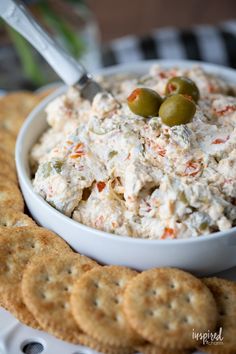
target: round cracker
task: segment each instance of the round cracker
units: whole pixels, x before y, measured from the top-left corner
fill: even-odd
[[[47,251],[56,250],[59,252],[72,252],[68,245],[59,237],[49,230],[34,226],[36,227],[25,227],[0,229],[0,257],[1,261],[0,266],[0,302],[16,317],[23,323],[32,327],[40,328],[39,327],[38,323],[33,316],[28,310],[22,301],[21,288],[21,282],[24,270],[31,257],[37,254],[43,254]]]
[[[10,133],[4,129],[1,128],[0,131],[0,148],[14,156],[15,152],[15,148],[16,138]]]
[[[14,182],[9,181],[5,180],[2,178],[0,178],[0,207],[7,208],[12,208],[19,211],[23,212],[24,210],[24,201],[20,190]]]
[[[18,183],[18,179],[17,177],[15,168],[11,168],[13,167],[0,156],[0,164],[1,168],[0,170],[0,174],[2,177],[2,179],[10,180],[16,184]]]
[[[223,344],[221,345],[209,345],[199,348],[204,352],[212,354],[236,354],[236,282],[231,281],[215,277],[201,279],[204,280],[203,281],[212,293],[215,299],[217,306],[219,314],[218,329],[222,326]]]
[[[134,349],[132,348],[126,347],[128,348],[122,347],[116,347],[103,344],[100,342],[94,339],[86,334],[81,334],[79,338],[81,344],[92,349],[97,351],[98,352],[106,354],[132,354],[134,353]]]
[[[107,266],[94,269],[86,274],[79,280],[75,284],[73,289],[71,298],[72,312],[78,324],[84,331],[87,334],[96,340],[106,345],[121,347],[127,347],[139,344],[143,342],[142,338],[134,332],[127,322],[123,313],[122,306],[124,290],[128,282],[138,274],[136,272],[124,267],[114,266]]]
[[[14,209],[10,208],[6,208],[0,207],[0,227],[19,227],[32,226],[36,226],[36,224],[33,219],[32,219],[27,215]]]
[[[16,169],[15,166],[15,159],[13,155],[2,148],[0,146],[0,160],[9,164],[12,168],[13,169],[15,170]]]
[[[193,328],[198,332],[203,332],[214,329],[216,325],[218,315],[215,301],[210,291],[201,281],[190,274],[180,270],[172,268],[159,268],[146,271],[142,273],[132,280],[127,286],[124,298],[124,309],[127,319],[132,327],[142,336],[147,340],[153,344],[164,348],[177,349],[186,349],[194,347],[196,344],[192,338],[192,332]]]
[[[1,185],[6,186],[7,184],[7,187],[10,183],[14,185],[15,185],[15,186],[20,192],[18,182],[16,182],[12,180],[7,180],[9,179],[5,176],[7,175],[1,174],[1,173],[0,171],[0,185],[3,184]],[[0,198],[1,200],[1,196]]]
[[[22,288],[23,300],[27,307],[37,320],[42,328],[46,331],[59,338],[76,344],[80,343],[79,336],[82,333],[71,313],[70,297],[72,286],[75,280],[81,277],[82,274],[99,265],[90,259],[79,254],[73,254],[57,255],[53,254],[37,256],[29,264],[24,273],[22,283]]]
[[[40,98],[32,93],[24,91],[18,91],[20,92],[15,92],[8,94],[0,99],[0,126],[8,131],[16,137],[18,133],[27,116],[40,101]]]

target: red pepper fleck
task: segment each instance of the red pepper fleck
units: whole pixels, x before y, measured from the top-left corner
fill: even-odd
[[[187,162],[185,170],[183,176],[190,176],[194,177],[195,176],[199,173],[200,169],[200,164],[201,160],[195,161],[191,160]]]
[[[226,142],[229,138],[229,137],[228,135],[226,139],[224,139],[218,138],[213,141],[212,144],[221,144]]]
[[[211,84],[209,84],[208,87],[209,93],[213,93],[217,92],[217,88],[216,88]]]
[[[162,233],[161,239],[172,238],[172,239],[175,238],[176,234],[174,229],[172,228],[168,228],[167,226],[164,230],[163,235]]]
[[[174,91],[175,91],[176,87],[174,84],[170,83],[169,82],[167,89],[168,87],[168,92],[170,93]]]
[[[85,153],[83,149],[84,148],[84,144],[82,143],[78,143],[73,147],[73,151],[71,155],[70,154],[70,158],[76,159],[77,158],[81,157],[85,155]]]
[[[99,192],[99,193],[106,187],[106,183],[101,181],[102,182],[98,182],[97,184],[97,188]]]
[[[76,154],[71,154],[69,157],[73,159],[76,159],[81,157],[85,154],[83,153],[74,153]]]
[[[133,102],[140,94],[141,90],[142,89],[138,88],[134,90],[127,99],[128,101],[129,102]]]
[[[219,115],[224,115],[226,113],[234,113],[232,112],[236,111],[236,105],[230,105],[226,106],[224,109],[217,111],[216,109],[216,114]]]
[[[84,145],[83,143],[77,143],[77,145],[72,149],[76,152],[81,152],[82,154]]]
[[[165,156],[166,152],[166,150],[161,148],[158,150],[158,154],[163,157]]]
[[[125,160],[130,160],[131,156],[131,153],[129,151],[128,155]]]
[[[159,155],[163,157],[166,155],[166,149],[161,146],[158,144],[157,144],[153,146],[153,150]]]

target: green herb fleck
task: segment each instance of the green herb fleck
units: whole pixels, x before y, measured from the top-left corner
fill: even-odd
[[[52,167],[50,162],[48,162],[44,163],[41,167],[41,171],[44,178],[48,178],[50,175],[52,171]]]
[[[63,165],[63,161],[59,160],[56,160],[52,162],[53,168],[57,171],[55,172],[60,173],[62,170]]]
[[[108,155],[109,159],[111,159],[118,154],[118,152],[114,150],[110,151]]]

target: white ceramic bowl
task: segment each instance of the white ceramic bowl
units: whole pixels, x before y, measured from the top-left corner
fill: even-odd
[[[29,151],[41,134],[47,127],[44,110],[45,106],[55,97],[66,91],[67,87],[62,87],[39,105],[29,116],[22,128],[17,140],[16,151],[16,162],[20,185],[27,205],[34,219],[41,225],[54,231],[67,241],[75,250],[92,258],[102,263],[109,264],[123,265],[142,270],[153,267],[172,266],[184,269],[203,275],[222,271],[236,265],[236,227],[230,230],[196,238],[177,240],[151,240],[139,239],[115,235],[96,230],[81,224],[65,216],[53,208],[39,196],[34,193],[31,182],[28,159]],[[147,61],[138,63],[104,69],[99,72],[105,76],[125,72],[143,73],[147,71],[150,65],[158,61]],[[218,74],[236,84],[236,71],[222,67],[208,64],[200,64],[209,72]],[[188,61],[159,61],[165,67],[175,66],[188,67],[197,63]]]

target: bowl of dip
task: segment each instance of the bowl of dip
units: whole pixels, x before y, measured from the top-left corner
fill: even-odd
[[[142,62],[103,69],[96,73],[104,86],[114,94],[97,94],[92,104],[81,99],[78,90],[63,86],[47,98],[29,115],[18,136],[16,148],[16,162],[20,185],[28,208],[34,219],[41,225],[54,231],[69,243],[74,250],[105,264],[123,265],[140,270],[156,267],[176,267],[203,275],[219,272],[236,265],[236,153],[236,74],[235,70],[209,64],[189,61],[160,61]],[[133,90],[144,87],[154,90],[164,97],[167,80],[177,76],[184,76],[194,81],[201,93],[193,119],[188,123],[170,127],[164,124],[158,116],[145,118],[134,113],[128,107],[127,98]]]

